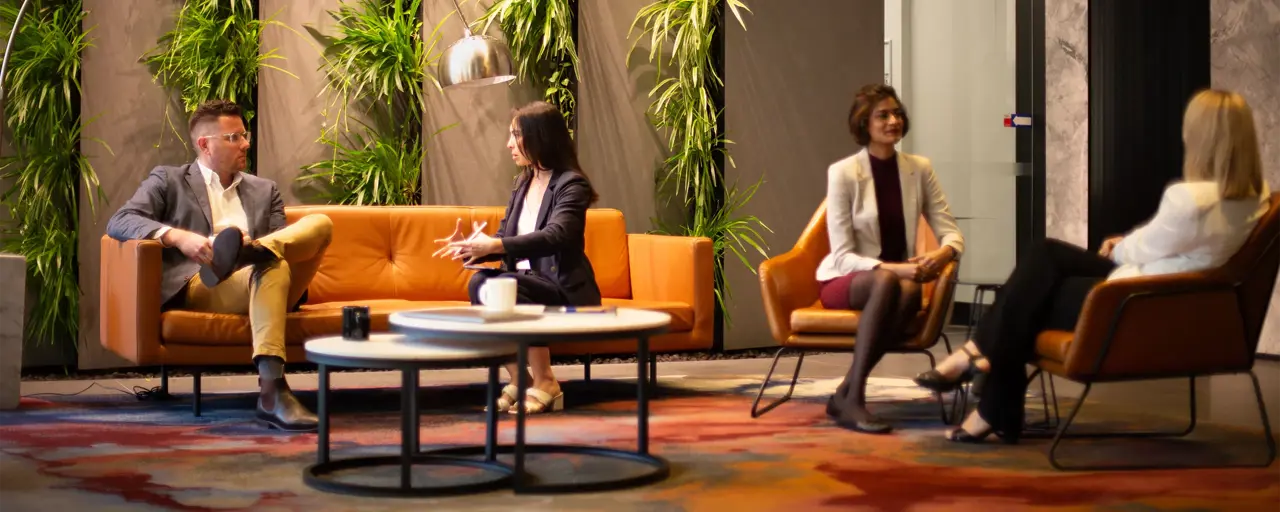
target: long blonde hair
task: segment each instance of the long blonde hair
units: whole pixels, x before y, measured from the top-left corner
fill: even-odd
[[[1185,112],[1183,124],[1184,158],[1184,179],[1188,181],[1209,181],[1218,182],[1221,196],[1225,199],[1238,199],[1258,196],[1262,192],[1263,184],[1259,145],[1251,109],[1242,96],[1231,91],[1208,89],[1197,93],[1189,102]]]

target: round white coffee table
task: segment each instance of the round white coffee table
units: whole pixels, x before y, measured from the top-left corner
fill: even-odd
[[[463,364],[477,364],[489,366],[489,379],[486,403],[495,403],[498,389],[498,366],[515,360],[518,344],[506,342],[459,343],[455,342],[419,342],[394,334],[372,334],[367,341],[348,341],[339,336],[324,337],[305,342],[306,358],[319,366],[317,462],[304,470],[304,482],[309,486],[323,491],[371,496],[438,496],[490,491],[509,485],[513,474],[512,468],[496,460],[497,412],[491,406],[487,415],[484,460],[421,452],[419,437],[420,427],[417,396],[420,369],[455,368]],[[331,367],[392,369],[402,371],[401,416],[401,454],[397,456],[366,456],[330,460],[329,428],[330,424],[329,375]],[[412,486],[411,472],[414,465],[471,467],[495,474],[495,478],[470,483],[433,486]],[[335,473],[352,469],[395,465],[401,468],[399,485],[385,486],[344,482],[333,478]]]
[[[637,339],[637,449],[632,451],[586,445],[530,444],[525,443],[526,413],[523,407],[517,407],[514,445],[498,447],[500,452],[513,454],[513,490],[517,493],[554,493],[593,492],[629,488],[661,481],[670,474],[667,460],[649,453],[647,380],[649,355],[649,338],[668,331],[671,316],[661,312],[622,308],[615,312],[545,313],[537,319],[483,323],[417,318],[412,311],[393,313],[389,318],[392,329],[410,338],[426,340],[453,340],[457,342],[505,342],[518,344],[517,363],[521,369],[527,365],[529,347],[544,346],[552,342],[599,342]],[[627,476],[583,481],[578,478],[589,475],[573,475],[564,483],[538,483],[525,469],[526,453],[557,454],[607,458],[635,462],[647,467]],[[429,451],[434,455],[469,457],[491,453],[489,447],[463,446]],[[517,374],[517,404],[523,404],[528,386],[527,371]]]

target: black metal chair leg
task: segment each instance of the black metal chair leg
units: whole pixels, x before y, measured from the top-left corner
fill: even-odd
[[[951,422],[947,410],[947,406],[940,392],[934,392],[939,407],[941,420],[945,424],[950,424]],[[930,351],[926,350],[920,350],[929,360],[930,369],[936,369],[936,359]],[[953,415],[954,413],[954,401],[953,403]]]
[[[1255,391],[1255,395],[1262,424],[1264,428],[1264,434],[1268,452],[1267,460],[1260,466],[1265,467],[1269,467],[1276,457],[1277,453],[1277,449],[1275,440],[1273,436],[1262,393],[1259,381],[1255,373],[1250,369],[1249,374]]]
[[[1163,432],[1157,431],[1067,434],[1068,429],[1082,406],[1093,384],[1086,384],[1081,396],[1064,423],[1060,424],[1048,454],[1051,465],[1056,469],[1076,471],[1083,470],[1129,470],[1152,469],[1208,468],[1229,467],[1268,467],[1275,459],[1276,450],[1258,381],[1255,374],[1251,370],[1249,374],[1254,385],[1255,397],[1258,402],[1268,449],[1268,455],[1265,461],[1253,464],[1192,466],[1166,465],[1066,466],[1058,460],[1057,451],[1063,439],[1072,438],[1127,438],[1184,437],[1194,431],[1197,421],[1197,405],[1194,376],[1189,379],[1189,410],[1190,416],[1188,426],[1180,432]]]
[[[774,372],[781,356],[788,348],[783,347],[778,350],[775,356],[769,371],[764,380],[752,406],[751,413],[752,418],[757,418],[775,408],[790,399],[794,390],[802,365],[805,353],[801,350],[800,352],[788,391],[780,398],[760,409],[758,407],[764,392],[767,387]]]
[[[591,380],[591,370],[592,356],[591,354],[587,354],[583,363],[584,381],[589,383]]]
[[[193,410],[194,416],[198,417],[201,416],[201,396],[202,398],[201,385],[202,381],[201,372],[195,371],[193,374]]]

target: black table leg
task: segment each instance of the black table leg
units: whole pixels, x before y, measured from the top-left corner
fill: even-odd
[[[328,463],[330,459],[329,452],[330,448],[329,437],[329,423],[330,419],[329,406],[329,368],[321,363],[318,367],[318,405],[317,410],[318,414],[317,459],[317,464],[323,464]]]
[[[487,391],[486,399],[488,404],[486,418],[485,462],[492,462],[496,460],[497,431],[497,408],[496,401],[499,383],[498,376],[498,366],[494,365],[489,368]]]
[[[648,385],[648,376],[649,350],[647,337],[641,337],[638,341],[637,365],[638,369],[638,391],[637,402],[638,416],[637,453],[644,455],[648,454],[648,395],[647,391]]]
[[[447,455],[435,455],[421,452],[418,393],[420,368],[402,368],[401,425],[401,454],[395,455],[361,456],[332,460],[330,454],[330,367],[319,363],[317,462],[304,470],[303,481],[308,487],[329,492],[369,496],[449,496],[491,491],[512,485],[512,469],[493,458],[483,461]],[[421,486],[413,486],[413,466],[445,466],[474,468],[493,475],[489,479],[473,482],[431,486],[429,482]],[[347,471],[368,468],[390,467],[400,467],[400,478],[398,483],[370,484],[339,481],[336,474]],[[491,376],[496,380],[496,365]],[[423,475],[423,479],[431,480],[429,475]]]
[[[520,344],[517,355],[517,393],[515,405],[517,410],[515,441],[513,448],[514,460],[513,469],[514,488],[517,493],[524,487],[528,478],[524,470],[525,462],[525,429],[526,413],[525,402],[527,393],[526,388],[530,385],[527,381],[528,344]]]
[[[418,373],[416,369],[402,371],[402,430],[401,463],[401,488],[407,490],[412,488],[412,468],[415,456],[418,452],[418,429],[419,425],[417,397],[418,385]]]
[[[494,452],[513,455],[512,474],[512,489],[517,494],[546,494],[596,492],[631,488],[665,480],[671,472],[666,459],[649,454],[649,398],[653,391],[649,388],[653,380],[650,376],[653,360],[650,354],[648,336],[638,337],[637,384],[637,448],[633,450],[586,445],[542,444],[526,445],[526,414],[524,406],[529,380],[525,368],[528,362],[528,344],[522,342],[517,352],[518,372],[514,379],[517,387],[517,405],[515,442],[508,446],[493,446],[488,442],[484,445],[459,446],[430,450],[425,454],[446,457],[484,457],[488,462]],[[575,478],[562,482],[537,482],[534,476],[526,472],[526,454],[550,454],[621,460],[644,466],[641,472],[619,477],[606,477],[587,481]],[[496,389],[496,368],[491,368],[491,389]],[[489,439],[496,439],[496,425],[492,425]],[[490,391],[491,402],[496,398],[496,392]]]

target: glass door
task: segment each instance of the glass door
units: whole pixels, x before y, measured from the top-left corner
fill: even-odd
[[[1031,113],[1018,111],[1019,31],[1019,9],[1027,6],[1025,0],[966,0],[962,2],[927,0],[886,0],[886,79],[899,91],[912,122],[901,149],[930,159],[965,237],[966,249],[959,273],[961,284],[956,291],[956,303],[971,302],[975,284],[1002,283],[1014,268],[1021,234],[1030,223],[1020,211],[1028,211],[1025,198],[1020,209],[1019,191],[1030,174],[1029,160],[1019,164],[1019,138],[1028,136],[1032,127],[1011,115]]]

